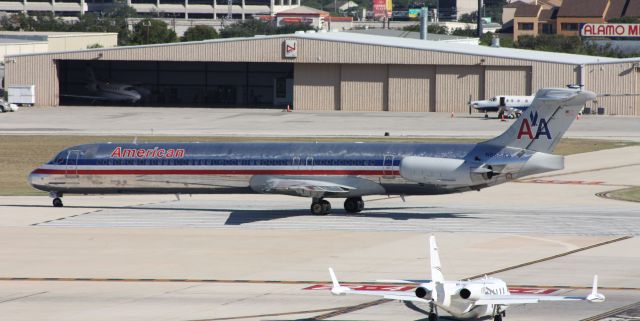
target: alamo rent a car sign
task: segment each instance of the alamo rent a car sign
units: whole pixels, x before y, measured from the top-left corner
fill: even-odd
[[[586,37],[640,37],[640,24],[597,24],[587,23],[583,24],[580,32],[581,36]]]

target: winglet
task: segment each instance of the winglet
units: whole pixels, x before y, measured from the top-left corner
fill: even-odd
[[[330,267],[329,266],[329,271],[332,282],[332,284],[331,293],[335,295],[343,295],[347,293],[350,289],[347,287],[340,286],[340,285],[334,272],[332,268]]]
[[[599,303],[605,301],[605,297],[602,293],[598,293],[598,279],[597,275],[594,275],[593,283],[592,287],[592,291],[590,295],[588,295],[586,299],[591,302]]]
[[[433,282],[440,283],[444,283],[444,278],[443,274],[441,270],[441,264],[436,241],[435,236],[430,236],[430,252],[431,274],[431,278]]]

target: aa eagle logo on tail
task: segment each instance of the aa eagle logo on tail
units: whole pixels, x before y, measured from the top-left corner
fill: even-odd
[[[551,135],[548,126],[546,118],[539,118],[537,111],[529,114],[529,118],[523,119],[518,132],[517,139],[521,139],[524,135],[530,139],[537,139],[542,135],[546,136],[547,139],[551,139]],[[533,128],[536,129],[534,136]]]

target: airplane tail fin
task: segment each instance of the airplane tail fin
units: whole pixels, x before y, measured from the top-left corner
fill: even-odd
[[[551,153],[583,107],[587,101],[596,99],[596,94],[590,91],[559,88],[542,89],[537,92],[531,105],[503,134],[482,143],[497,146],[506,146],[547,153]]]
[[[600,302],[604,302],[605,298],[604,294],[598,293],[598,279],[597,275],[594,275],[593,283],[592,288],[592,292],[588,295],[586,299],[591,302],[595,302],[599,303]]]
[[[430,236],[430,260],[431,276],[432,282],[439,283],[444,283],[444,277],[441,270],[441,264],[436,241],[435,236]]]

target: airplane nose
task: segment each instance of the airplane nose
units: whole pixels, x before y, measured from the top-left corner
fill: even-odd
[[[44,180],[45,180],[45,178],[44,174],[38,173],[38,169],[36,169],[30,173],[27,179],[28,183],[34,188],[42,190],[44,190],[43,188],[46,184]]]

